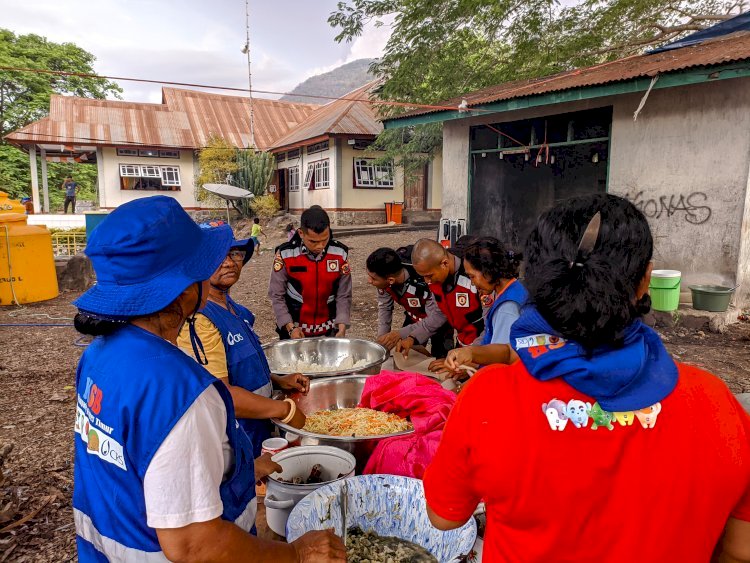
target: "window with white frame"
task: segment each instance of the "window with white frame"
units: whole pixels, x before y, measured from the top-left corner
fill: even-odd
[[[124,164],[120,164],[120,177],[140,177],[141,173],[140,166],[138,165]]]
[[[304,184],[308,190],[330,188],[329,162],[328,158],[314,162],[308,164]]]
[[[300,171],[298,166],[292,166],[294,167],[287,168],[288,172],[288,191],[299,191],[300,187]]]
[[[376,164],[376,159],[354,158],[354,165],[355,187],[360,188],[377,188],[392,189],[394,186],[393,164]]]
[[[120,177],[121,181],[121,189],[128,190],[179,191],[181,184],[180,171],[178,166],[138,165],[140,164],[119,164]]]
[[[140,165],[140,176],[142,177],[157,178],[161,178],[160,168],[159,166],[147,165]]]
[[[179,167],[175,166],[161,166],[161,174],[162,184],[165,186],[181,186]]]
[[[329,140],[324,141],[320,142],[307,146],[307,154],[312,154],[323,151],[328,150],[329,146]]]

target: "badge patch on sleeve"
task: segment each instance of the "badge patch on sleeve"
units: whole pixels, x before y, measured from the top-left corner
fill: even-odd
[[[351,272],[350,265],[348,261],[345,261],[341,267],[341,271],[342,275],[349,275]]]
[[[494,300],[494,296],[490,294],[486,294],[481,297],[482,306],[486,308],[491,306],[493,304]]]
[[[280,254],[276,254],[275,258],[274,259],[273,269],[275,272],[279,272],[284,266],[284,264]]]
[[[407,301],[408,305],[413,308],[418,308],[422,305],[421,304],[420,300],[417,298],[408,298]]]
[[[327,271],[330,272],[340,272],[339,263],[337,260],[327,260],[327,265],[326,263]]]
[[[456,306],[460,308],[468,308],[470,303],[469,298],[469,293],[456,293]]]

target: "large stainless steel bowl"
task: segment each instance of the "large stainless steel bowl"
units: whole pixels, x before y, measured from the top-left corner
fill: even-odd
[[[367,377],[362,375],[350,375],[316,380],[310,382],[310,389],[307,396],[297,393],[289,395],[306,414],[322,410],[330,410],[356,407],[360,400]],[[302,445],[322,445],[338,447],[353,454],[357,461],[357,470],[361,471],[378,442],[385,438],[413,433],[413,430],[404,431],[385,435],[352,437],[317,434],[298,429],[282,423],[277,419],[272,419],[273,423],[277,425],[282,430],[300,437]],[[284,395],[279,391],[275,397],[280,398]]]
[[[263,347],[272,373],[282,375],[296,373],[287,366],[300,361],[317,364],[329,368],[322,372],[301,372],[311,378],[318,378],[358,373],[371,374],[376,374],[380,372],[380,367],[389,355],[386,349],[377,343],[362,339],[344,338],[307,338],[303,339],[276,341],[268,344]],[[339,367],[347,358],[351,358],[353,364],[365,359],[365,364],[356,369]]]

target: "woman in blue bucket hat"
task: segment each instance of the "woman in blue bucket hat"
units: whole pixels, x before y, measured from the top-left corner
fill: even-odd
[[[73,303],[81,310],[74,321],[79,332],[97,336],[82,356],[77,372],[77,410],[75,426],[75,484],[73,500],[79,561],[109,561],[345,561],[345,552],[340,540],[329,531],[309,533],[292,544],[263,540],[253,536],[256,511],[255,484],[269,469],[255,468],[250,441],[235,419],[231,397],[222,383],[176,346],[177,336],[184,322],[191,326],[208,293],[208,279],[226,256],[232,242],[231,231],[200,229],[173,198],[158,196],[135,200],[116,209],[94,231],[86,249],[97,275],[97,284]],[[192,329],[191,348],[201,357],[202,344]]]
[[[271,399],[274,384],[281,389],[307,393],[310,381],[300,373],[284,376],[272,375],[259,339],[254,330],[255,317],[252,312],[231,298],[230,289],[239,281],[242,269],[252,257],[255,245],[251,239],[234,240],[225,258],[211,276],[207,304],[197,316],[193,326],[200,339],[207,362],[205,368],[213,375],[225,383],[232,396],[236,417],[252,442],[254,457],[261,456],[262,442],[271,436],[270,418],[277,418],[297,428],[302,428],[305,423],[305,415],[290,398],[282,401]],[[193,355],[189,326],[183,326],[178,339],[178,345],[189,355]],[[221,221],[200,224],[201,228],[213,230],[223,230],[233,237],[231,226]]]

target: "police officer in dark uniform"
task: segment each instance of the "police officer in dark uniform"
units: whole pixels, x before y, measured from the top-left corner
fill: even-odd
[[[268,295],[271,300],[277,324],[277,331],[281,339],[327,336],[344,337],[349,326],[352,296],[352,285],[347,247],[332,238],[329,215],[320,206],[314,205],[302,213],[300,227],[290,241],[277,247],[270,282]]]
[[[447,323],[447,319],[436,304],[427,284],[413,269],[408,262],[410,247],[404,247],[398,251],[388,248],[379,248],[368,257],[366,264],[369,283],[378,290],[378,342],[389,350],[395,347],[400,340],[410,337],[418,344],[424,344],[430,339],[432,356],[443,359],[453,346],[453,329]],[[392,319],[395,302],[404,308],[405,319],[402,328],[392,331]]]

